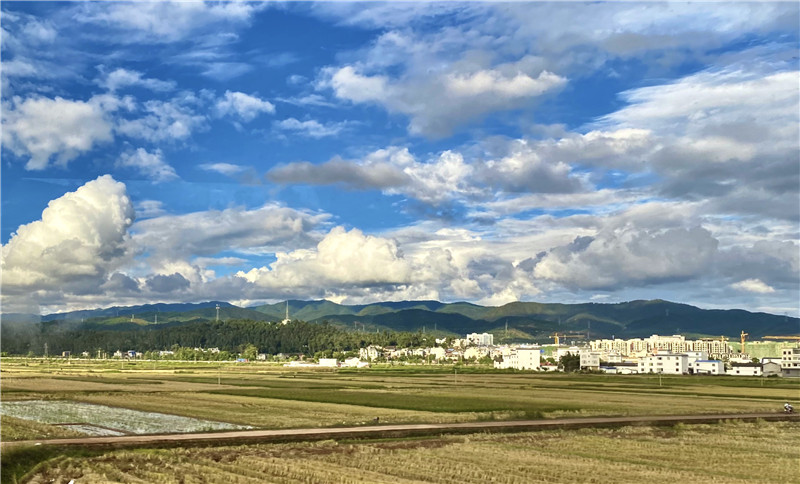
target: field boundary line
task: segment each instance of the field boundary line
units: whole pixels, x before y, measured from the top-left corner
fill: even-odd
[[[289,442],[337,439],[373,439],[483,432],[508,432],[605,427],[642,426],[671,426],[679,424],[711,424],[727,421],[800,421],[800,414],[768,413],[749,413],[745,414],[711,414],[655,416],[566,418],[531,420],[470,422],[464,423],[381,425],[345,427],[222,431],[217,432],[174,434],[155,434],[34,440],[2,442],[2,450],[21,447],[45,445],[51,446],[113,447],[167,447],[187,445],[217,445],[268,442]]]

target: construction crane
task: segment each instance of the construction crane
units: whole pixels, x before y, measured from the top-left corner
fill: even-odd
[[[746,338],[749,334],[750,333],[745,333],[742,329],[740,337],[741,339],[741,352],[743,355],[746,351],[745,350],[745,344]]]
[[[552,335],[551,335],[548,337],[554,338],[555,345],[558,346],[559,346],[559,340],[560,336],[557,332]]]

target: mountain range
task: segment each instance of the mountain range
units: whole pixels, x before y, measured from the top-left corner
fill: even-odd
[[[463,302],[413,301],[383,302],[361,305],[344,305],[325,300],[309,301],[289,300],[288,306],[291,319],[317,323],[327,322],[338,327],[362,331],[423,331],[444,336],[460,336],[474,332],[491,332],[501,341],[548,341],[557,333],[573,340],[583,339],[648,337],[653,334],[683,334],[688,337],[719,336],[738,337],[743,330],[752,340],[769,335],[800,335],[800,319],[787,316],[741,310],[702,309],[689,305],[660,300],[641,300],[619,303],[592,303],[572,304],[517,302],[495,307],[484,306]],[[210,301],[196,304],[157,304],[76,311],[38,316],[19,314],[3,314],[3,321],[23,323],[40,321],[50,324],[65,325],[77,329],[130,329],[216,320],[219,305],[219,320],[246,319],[261,321],[282,321],[285,317],[287,302],[244,308],[225,302]]]

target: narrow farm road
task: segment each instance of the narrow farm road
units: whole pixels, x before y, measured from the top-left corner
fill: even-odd
[[[682,423],[715,423],[727,420],[783,420],[800,421],[800,414],[768,413],[752,413],[748,414],[715,414],[623,417],[567,418],[537,420],[472,422],[466,423],[382,425],[332,428],[312,428],[269,430],[248,430],[200,433],[113,436],[39,440],[10,442],[2,442],[2,449],[23,446],[44,445],[106,447],[134,447],[175,446],[197,444],[238,444],[248,442],[268,442],[309,441],[331,439],[384,438],[458,433],[524,431],[563,428],[612,427],[632,425],[646,425],[667,426]]]

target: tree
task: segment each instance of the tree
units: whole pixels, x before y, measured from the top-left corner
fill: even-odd
[[[258,353],[258,348],[254,345],[249,343],[245,345],[241,353],[243,358],[250,360],[256,360]]]
[[[559,363],[559,369],[561,369],[565,372],[574,372],[580,370],[580,355],[578,354],[574,355],[568,352],[560,358]]]

